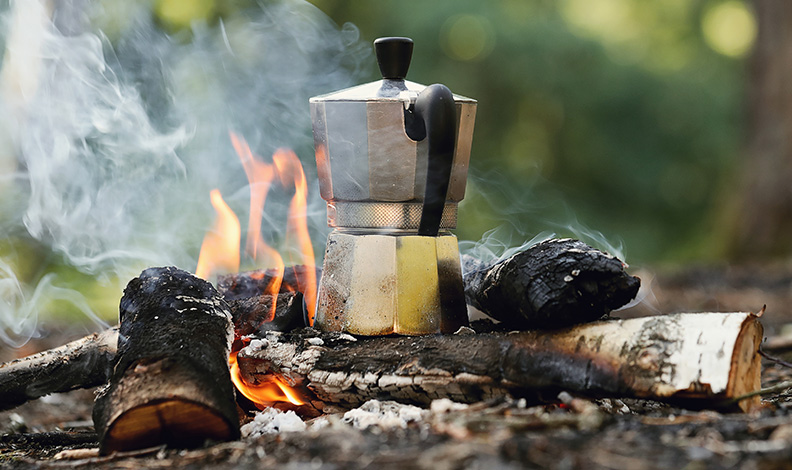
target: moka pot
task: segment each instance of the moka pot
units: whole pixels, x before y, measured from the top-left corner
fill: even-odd
[[[414,45],[408,38],[380,38],[374,43],[383,79],[310,99],[321,197],[327,202],[328,224],[335,228],[328,238],[314,324],[320,329],[365,335],[404,334],[427,334],[454,331],[467,323],[457,240],[448,230],[456,227],[457,205],[464,195],[477,101],[453,94],[443,85],[424,86],[404,80]]]

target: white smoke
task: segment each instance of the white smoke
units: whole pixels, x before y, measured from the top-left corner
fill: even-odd
[[[496,169],[483,174],[471,171],[468,177],[468,191],[460,206],[464,216],[465,205],[475,198],[484,203],[488,217],[495,228],[489,230],[477,241],[460,241],[460,251],[488,263],[506,259],[541,242],[554,237],[567,237],[576,238],[594,247],[609,253],[626,263],[626,255],[623,244],[618,237],[608,237],[601,232],[587,226],[578,220],[574,212],[566,202],[563,194],[549,182],[540,177],[537,170],[519,188],[503,184],[508,178]]]
[[[459,242],[460,251],[477,259],[489,263],[493,263],[500,260],[504,260],[509,258],[518,252],[524,251],[537,244],[555,237],[556,233],[548,231],[542,231],[527,240],[518,241],[514,240],[514,234],[505,229],[505,226],[500,226],[484,233],[479,241],[473,241],[463,240]]]
[[[24,230],[83,272],[128,279],[138,273],[141,266],[170,264],[193,270],[199,244],[213,217],[208,194],[211,189],[219,187],[242,221],[247,219],[247,180],[227,136],[230,129],[244,136],[257,153],[267,158],[278,146],[295,148],[306,166],[309,180],[315,181],[308,98],[359,82],[360,64],[368,58],[369,48],[359,42],[357,30],[348,24],[340,29],[310,3],[294,0],[267,2],[253,10],[214,25],[195,24],[188,37],[170,37],[156,26],[146,2],[124,9],[123,26],[113,33],[113,41],[95,25],[108,23],[104,7],[84,0],[54,2],[14,0],[0,19],[5,49],[0,77],[0,156],[2,208],[0,234]],[[48,277],[33,291],[21,285],[7,263],[3,263],[1,327],[19,337],[32,333],[37,321],[34,310],[43,296],[65,298]],[[325,211],[315,186],[310,189],[312,213]],[[320,241],[326,232],[323,217],[315,217],[312,228]],[[3,332],[2,341],[19,344]]]
[[[27,114],[19,140],[19,153],[26,167],[30,191],[30,197],[24,221],[30,234],[68,256],[74,265],[91,272],[131,259],[152,259],[156,256],[149,244],[142,243],[139,234],[158,230],[156,225],[142,226],[142,222],[155,223],[149,211],[157,211],[167,200],[164,182],[186,180],[188,170],[176,152],[190,137],[184,126],[163,133],[154,127],[137,88],[122,81],[104,59],[104,50],[110,47],[103,37],[90,33],[69,36],[60,33],[51,22],[43,25],[39,58],[41,71],[35,95],[27,107]]]
[[[19,282],[11,266],[0,260],[0,342],[16,348],[23,346],[31,337],[35,336],[39,317],[39,310],[44,307],[46,303],[53,301],[65,302],[76,308],[98,325],[107,327],[106,323],[93,312],[82,294],[76,291],[55,286],[53,282],[56,276],[52,273],[44,275],[32,291]]]

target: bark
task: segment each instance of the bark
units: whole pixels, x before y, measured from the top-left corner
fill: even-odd
[[[491,265],[486,265],[470,257],[463,257],[465,292],[468,303],[508,326],[520,329],[537,328],[557,328],[597,320],[629,302],[635,297],[640,286],[640,279],[629,275],[624,270],[624,264],[614,256],[595,249],[577,240],[567,239],[555,239],[543,242]]]
[[[788,27],[792,21],[792,2],[773,0],[754,0],[754,8],[758,24],[758,34],[749,66],[747,105],[748,116],[747,157],[743,179],[744,186],[739,214],[735,222],[735,254],[739,257],[765,258],[792,254],[792,186],[792,109],[792,89],[789,85],[789,64],[792,60],[792,29]]]
[[[201,445],[208,439],[218,441],[238,439],[239,426],[228,362],[233,333],[231,315],[227,305],[211,284],[177,268],[150,268],[128,284],[121,300],[118,350],[109,384],[97,394],[93,415],[95,427],[99,436],[101,454],[165,444],[176,447],[189,447]]]
[[[591,323],[560,330],[437,336],[360,338],[334,333],[321,334],[309,329],[307,335],[269,332],[256,349],[245,347],[237,357],[244,380],[250,383],[265,381],[268,374],[279,374],[287,383],[300,390],[318,410],[328,405],[355,407],[372,398],[393,400],[426,405],[438,397],[463,402],[474,402],[500,395],[526,396],[538,392],[572,391],[593,396],[636,397],[673,402],[696,408],[705,407],[714,408],[735,406],[734,398],[759,389],[761,368],[758,349],[762,336],[762,327],[756,315],[749,313],[706,313],[702,314],[681,314]],[[747,410],[759,403],[758,396],[737,402],[740,409]]]
[[[16,407],[28,401],[49,394],[102,385],[107,382],[115,358],[118,333],[117,327],[99,333],[95,333],[57,348],[49,350],[20,359],[0,364],[0,411]]]

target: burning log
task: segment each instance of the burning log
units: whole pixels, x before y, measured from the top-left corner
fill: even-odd
[[[597,320],[624,305],[635,297],[640,286],[640,279],[626,273],[622,262],[613,256],[593,248],[580,241],[571,239],[553,239],[538,244],[490,266],[470,256],[463,256],[465,292],[468,303],[508,326],[519,329],[542,328],[557,328]]]
[[[303,295],[298,292],[285,292],[274,296],[265,294],[238,300],[232,300],[228,302],[233,321],[235,341],[252,334],[267,331],[289,331],[306,326],[304,321],[303,304]],[[239,349],[234,346],[233,350]]]
[[[5,363],[0,364],[0,411],[11,409],[29,401],[53,393],[67,392],[75,389],[95,387],[106,384],[112,372],[117,350],[118,331],[116,327],[78,339],[63,346]],[[273,297],[269,295],[261,295],[227,302],[233,319],[235,342],[248,335],[272,330],[283,331],[304,327],[303,296],[298,292],[278,293],[274,315],[272,311]],[[243,347],[240,341],[233,346],[235,350]]]
[[[118,328],[112,328],[100,333],[93,334],[59,347],[0,365],[0,410],[6,410],[48,394],[102,385],[106,382],[110,374],[115,357],[118,338]]]
[[[317,280],[321,274],[321,269],[311,266],[301,265],[287,266],[284,270],[270,269],[250,271],[241,273],[235,273],[218,276],[217,289],[226,300],[235,300],[253,297],[266,293],[271,293],[268,289],[274,281],[280,283],[277,293],[298,292],[303,292],[305,287],[301,285],[301,280],[307,278],[309,270],[315,270]]]
[[[163,444],[179,447],[191,447],[203,444],[207,440],[223,441],[237,439],[239,435],[239,426],[228,362],[229,352],[233,332],[229,308],[210,283],[175,268],[150,268],[128,284],[121,301],[118,350],[109,384],[97,394],[93,417],[100,444],[100,453],[131,450]]]
[[[256,383],[269,374],[277,374],[293,385],[314,393],[313,405],[320,409],[329,404],[353,408],[372,398],[426,404],[442,396],[461,402],[473,402],[503,394],[522,396],[532,392],[568,390],[593,396],[636,397],[675,402],[693,407],[734,407],[735,398],[759,389],[761,368],[758,350],[763,330],[757,315],[750,313],[705,313],[701,314],[681,314],[589,323],[562,330],[411,337],[356,338],[350,335],[322,334],[308,329],[309,334],[266,333],[266,341],[257,342],[258,350],[248,346],[238,353],[237,360],[245,382]],[[740,408],[746,410],[759,403],[759,398],[737,400]]]
[[[62,346],[20,359],[0,364],[0,411],[13,408],[34,399],[50,394],[103,385],[110,379],[117,353],[118,327],[90,335]],[[235,344],[233,350],[242,348],[241,337],[270,330],[287,331],[305,326],[302,294],[298,292],[284,292],[274,297],[266,294],[227,302],[233,319]],[[276,297],[274,313],[271,307]]]

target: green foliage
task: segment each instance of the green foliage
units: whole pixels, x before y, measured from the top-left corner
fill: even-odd
[[[478,239],[485,231],[504,223],[515,239],[527,239],[544,229],[567,234],[566,226],[584,224],[602,231],[609,240],[623,239],[629,255],[641,261],[715,257],[717,243],[700,243],[706,237],[711,237],[719,216],[723,186],[733,171],[741,140],[742,61],[718,55],[705,43],[700,24],[711,2],[616,0],[597,2],[540,0],[483,2],[473,0],[347,2],[320,0],[313,2],[341,24],[349,21],[359,26],[363,41],[386,35],[412,36],[416,45],[409,78],[422,83],[444,82],[456,93],[476,98],[479,103],[471,165],[471,183],[460,216],[459,238]],[[376,67],[372,64],[371,78],[376,79]]]

